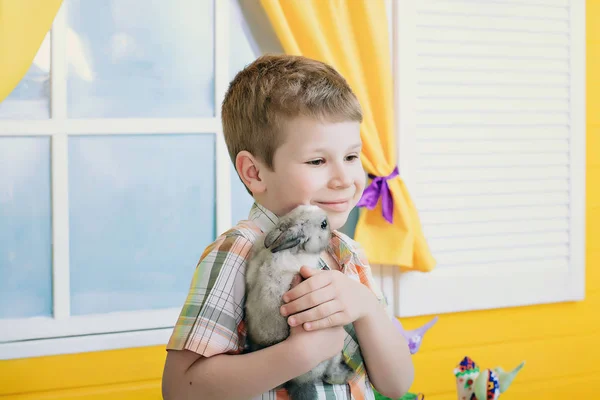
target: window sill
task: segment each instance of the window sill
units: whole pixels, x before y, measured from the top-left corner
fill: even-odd
[[[70,354],[140,347],[151,346],[166,346],[173,328],[162,328],[160,329],[153,329],[136,331],[108,333],[66,337],[18,341],[5,343],[0,343],[0,360],[6,360],[24,358]]]

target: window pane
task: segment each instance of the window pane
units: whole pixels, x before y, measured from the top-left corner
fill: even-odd
[[[229,0],[230,4],[229,35],[229,80],[231,81],[239,71],[243,69],[247,65],[253,62],[255,58],[259,56],[255,51],[252,46],[251,36],[248,30],[247,23],[241,11],[240,6],[236,0]]]
[[[27,137],[2,137],[0,141],[0,318],[18,318],[38,316],[52,316],[52,296],[51,225],[50,172],[50,139],[46,137],[33,138]]]
[[[50,72],[50,31],[45,37],[29,69],[26,74],[17,86],[4,101],[0,102],[0,119],[49,119]]]
[[[69,141],[69,182],[71,287],[71,308],[74,315],[119,311],[179,307],[185,299],[191,278],[202,251],[215,237],[215,182],[214,135],[199,135],[133,135],[72,137]]]
[[[247,192],[245,187],[239,178],[234,167],[232,165],[230,178],[231,182],[232,225],[236,224],[238,221],[247,219],[251,207],[254,201],[251,195]]]
[[[213,0],[172,0],[168,2],[153,0],[69,0],[68,5],[68,103],[70,117],[209,117],[214,115],[214,12]]]

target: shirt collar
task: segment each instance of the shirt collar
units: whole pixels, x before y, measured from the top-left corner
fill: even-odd
[[[275,214],[263,206],[256,202],[255,202],[251,208],[249,215],[249,220],[253,221],[261,230],[263,233],[268,231],[275,227],[279,219]]]

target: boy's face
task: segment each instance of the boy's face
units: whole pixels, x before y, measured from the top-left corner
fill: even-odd
[[[345,223],[349,214],[360,198],[364,189],[366,177],[360,159],[361,146],[360,123],[351,121],[335,123],[322,122],[306,117],[300,117],[287,121],[284,133],[285,137],[284,142],[275,152],[273,162],[273,170],[262,168],[261,179],[264,179],[265,190],[257,199],[266,207],[280,217],[300,204],[312,204],[320,207],[326,212],[332,229],[340,229]]]

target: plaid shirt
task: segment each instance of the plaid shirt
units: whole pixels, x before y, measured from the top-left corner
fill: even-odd
[[[246,332],[244,320],[245,286],[245,271],[253,243],[263,234],[275,226],[278,217],[255,202],[250,212],[249,220],[242,221],[219,237],[204,252],[195,271],[188,295],[166,349],[186,349],[207,357],[223,353],[238,354],[247,351]],[[346,333],[343,352],[346,363],[357,372],[356,376],[349,384],[333,385],[323,382],[316,384],[320,399],[352,399],[357,400],[374,399],[374,394],[366,372],[353,325],[349,324],[344,327]],[[386,304],[383,296],[374,283],[370,268],[358,245],[352,239],[341,233],[334,230],[328,251],[339,265],[343,273],[369,287],[375,294],[381,303]],[[289,398],[285,389],[279,388],[267,392],[256,398],[280,400]],[[321,262],[321,269],[329,269],[325,263]]]

